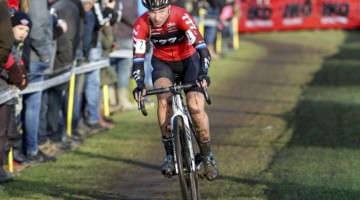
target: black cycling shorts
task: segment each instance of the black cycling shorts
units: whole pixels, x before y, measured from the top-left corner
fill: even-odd
[[[168,61],[162,60],[153,56],[151,62],[153,68],[152,75],[152,79],[154,84],[156,80],[160,78],[166,77],[167,78],[173,83],[175,82],[175,73],[178,74],[179,80],[184,84],[195,82],[198,78],[200,69],[200,58],[198,54],[199,53],[194,53],[193,55],[185,59],[178,61]],[[202,92],[202,89],[198,87],[194,87],[185,91],[185,93],[192,91]]]

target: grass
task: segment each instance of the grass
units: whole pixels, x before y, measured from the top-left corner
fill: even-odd
[[[286,55],[281,61],[286,64],[286,59],[304,61],[289,64],[289,68],[285,68],[286,77],[278,81],[285,84],[280,86],[269,87],[271,95],[262,94],[258,96],[279,100],[279,105],[272,104],[261,107],[262,113],[241,119],[241,125],[228,136],[224,143],[237,145],[227,145],[220,150],[223,154],[218,162],[226,165],[222,172],[223,178],[211,185],[206,185],[207,193],[207,199],[275,199],[358,199],[360,195],[359,163],[359,130],[357,112],[360,91],[357,74],[360,58],[357,53],[360,47],[359,33],[355,31],[346,32],[335,30],[328,31],[315,31],[272,33],[262,33],[250,35],[245,35],[246,39],[259,39],[293,45],[310,47],[314,51],[306,53],[302,52],[295,58]],[[265,58],[269,61],[274,61],[273,58]],[[288,105],[280,103],[284,100]],[[297,41],[293,38],[302,38]]]
[[[157,127],[151,126],[148,129],[144,130],[148,120],[155,120],[155,115],[153,112],[148,118],[140,117],[138,112],[130,112],[125,115],[115,116],[115,120],[119,123],[118,128],[105,133],[100,133],[86,140],[79,150],[61,155],[56,163],[44,163],[40,165],[31,167],[21,172],[21,176],[17,177],[16,180],[5,185],[6,189],[0,192],[0,199],[97,199],[108,193],[108,187],[116,182],[111,175],[124,170],[138,161],[144,160],[144,155],[142,152],[159,145],[158,138],[152,133],[157,132]],[[137,123],[143,124],[145,126],[138,126]]]
[[[337,45],[337,51],[325,58],[319,70],[314,74],[313,79],[302,93],[302,97],[294,110],[294,116],[290,123],[293,134],[286,147],[279,154],[277,160],[272,167],[275,176],[280,185],[268,190],[275,199],[358,199],[360,195],[360,182],[358,169],[360,165],[358,158],[360,140],[359,133],[360,129],[358,125],[360,120],[357,116],[360,89],[356,75],[359,70],[353,65],[360,62],[357,52],[360,48],[359,33],[355,31],[341,32],[342,43]]]
[[[213,113],[217,113],[214,117],[226,119],[224,126],[215,129],[217,141],[213,147],[222,174],[217,181],[210,183],[201,181],[201,191],[204,199],[325,199],[360,199],[360,161],[358,157],[360,148],[360,121],[359,114],[360,91],[358,74],[360,74],[360,59],[359,55],[360,46],[359,33],[355,31],[328,30],[323,31],[280,32],[251,34],[240,37],[240,49],[236,52],[228,55],[222,60],[213,62],[210,72],[212,83],[210,91],[215,104],[208,109]],[[147,163],[149,156],[159,157],[161,163],[162,156],[145,153],[162,147],[154,108],[147,117],[142,117],[139,112],[126,112],[114,116],[118,127],[106,133],[100,133],[86,140],[79,150],[61,155],[56,163],[46,163],[26,169],[12,182],[4,184],[6,189],[0,191],[0,199],[107,199],[122,198],[121,193],[127,193],[117,186],[121,172],[133,173],[140,168],[148,168],[157,170],[158,166]],[[284,50],[284,57],[271,57],[273,50],[265,47],[255,40],[260,40],[313,49],[309,52],[300,51],[298,55],[286,55],[288,50]],[[253,71],[260,61],[269,63],[268,70],[278,63],[284,66],[275,80],[264,82],[260,78],[273,71]],[[154,199],[177,199],[179,195],[168,192],[164,189],[163,194],[148,197]],[[221,99],[227,103],[235,104],[232,110],[217,110],[217,99]],[[227,88],[244,86],[240,94],[227,93]],[[178,188],[177,181],[168,187]],[[235,80],[241,80],[239,86],[233,85]]]

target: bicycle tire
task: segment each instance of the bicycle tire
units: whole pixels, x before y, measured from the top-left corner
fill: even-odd
[[[178,116],[174,118],[173,124],[174,122],[173,130],[175,147],[177,160],[178,174],[180,184],[182,193],[183,199],[190,200],[195,200],[200,199],[200,196],[198,184],[198,179],[197,172],[191,170],[191,153],[189,148],[186,142],[184,124],[182,117]]]

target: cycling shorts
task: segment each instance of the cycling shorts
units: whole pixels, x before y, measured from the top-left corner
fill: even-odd
[[[151,62],[153,69],[152,74],[152,78],[154,84],[157,79],[165,77],[169,79],[173,84],[175,81],[175,74],[177,74],[180,81],[184,84],[195,82],[198,78],[200,69],[200,58],[198,54],[199,53],[195,53],[188,58],[178,61],[168,61],[162,60],[154,56],[152,58]],[[193,91],[202,92],[202,89],[198,87],[194,87],[184,91],[186,92]]]

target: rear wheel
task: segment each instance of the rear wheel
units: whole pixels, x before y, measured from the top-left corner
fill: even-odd
[[[192,162],[191,157],[191,152],[187,144],[186,139],[183,119],[178,115],[174,120],[174,131],[173,129],[175,147],[177,160],[178,174],[182,192],[183,199],[192,200],[199,199],[200,197],[198,186],[198,179],[197,172],[192,170],[191,169]]]

